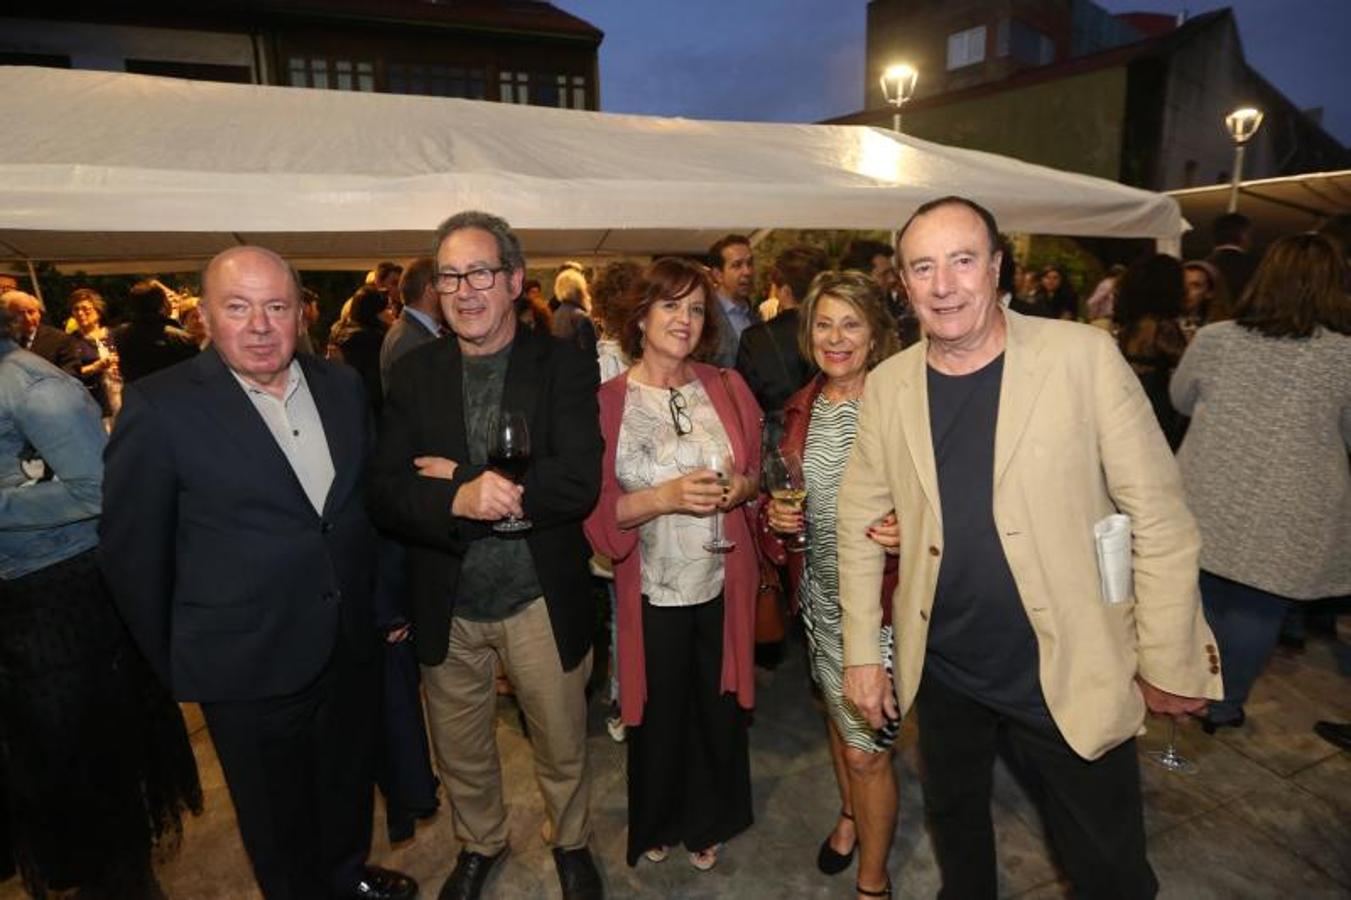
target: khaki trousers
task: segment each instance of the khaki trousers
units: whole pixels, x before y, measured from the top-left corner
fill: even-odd
[[[492,856],[508,845],[508,835],[499,756],[495,736],[495,663],[500,658],[528,724],[538,783],[548,817],[547,832],[554,846],[571,850],[586,845],[590,837],[589,806],[590,781],[586,763],[586,704],[584,690],[591,668],[591,653],[571,671],[563,672],[545,602],[541,596],[508,620],[486,623],[453,618],[447,657],[440,665],[422,667],[428,706],[430,731],[440,773],[447,788],[456,838],[469,851]]]

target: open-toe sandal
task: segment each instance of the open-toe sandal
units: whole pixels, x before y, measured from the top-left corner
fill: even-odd
[[[857,882],[855,887],[857,894],[865,897],[876,898],[891,898],[893,889],[889,877],[884,888],[880,889],[867,889]]]

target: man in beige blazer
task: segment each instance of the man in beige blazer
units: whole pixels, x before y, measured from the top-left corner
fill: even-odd
[[[990,791],[997,736],[1002,732],[1039,785],[1048,830],[1077,895],[1150,898],[1158,888],[1146,857],[1135,741],[1146,711],[1177,716],[1198,712],[1222,691],[1216,647],[1201,612],[1197,588],[1199,535],[1184,502],[1179,473],[1137,379],[1107,334],[1076,323],[1029,318],[1004,310],[997,301],[998,233],[992,214],[971,201],[950,196],[921,206],[899,234],[902,275],[927,339],[879,366],[866,382],[856,441],[839,496],[839,549],[847,695],[876,727],[916,705],[926,807],[946,897],[995,897],[996,879]],[[894,508],[899,516],[901,580],[894,596],[896,707],[878,656],[883,549],[867,537],[868,526]],[[1117,511],[1130,515],[1133,527],[1133,597],[1111,605],[1101,596],[1093,524]]]

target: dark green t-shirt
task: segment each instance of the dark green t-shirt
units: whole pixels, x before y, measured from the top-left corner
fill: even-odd
[[[543,593],[524,534],[505,536],[495,534],[470,543],[463,561],[453,614],[474,621],[500,621],[510,617]],[[487,463],[494,413],[500,408],[511,345],[496,353],[484,356],[462,356],[464,413],[470,462],[478,466]]]

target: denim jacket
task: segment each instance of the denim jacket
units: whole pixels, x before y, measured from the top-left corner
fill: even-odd
[[[74,556],[97,545],[97,521],[101,510],[102,454],[106,439],[99,407],[79,381],[6,338],[0,338],[0,578],[15,579]],[[26,473],[22,459],[40,456],[51,479],[35,480],[31,463]]]

